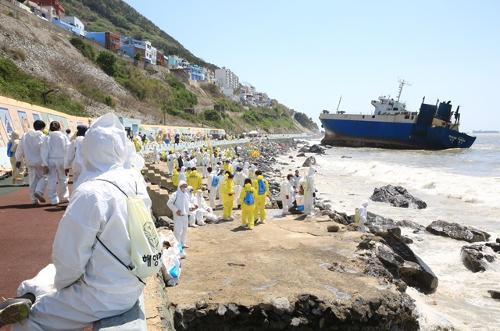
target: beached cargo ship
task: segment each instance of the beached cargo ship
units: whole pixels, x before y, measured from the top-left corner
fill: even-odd
[[[333,113],[324,110],[320,116],[320,120],[325,131],[325,136],[322,143],[328,145],[352,147],[372,147],[398,149],[424,149],[437,150],[453,148],[467,148],[471,147],[476,138],[459,131],[460,119],[459,107],[453,112],[451,102],[438,102],[434,104],[425,104],[425,97],[418,112],[407,111],[405,103],[399,101],[405,82],[401,80],[397,100],[386,97],[380,97],[370,103],[376,108],[372,115],[355,114],[350,114],[340,111]]]

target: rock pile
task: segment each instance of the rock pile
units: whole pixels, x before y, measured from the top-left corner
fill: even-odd
[[[428,205],[423,201],[415,197],[408,193],[406,189],[400,186],[387,185],[380,188],[375,188],[373,193],[370,198],[372,201],[385,202],[389,203],[393,206],[397,207],[408,208],[410,207],[420,209],[425,209]]]
[[[405,294],[398,295],[389,294],[381,298],[374,299],[358,297],[350,298],[351,304],[346,305],[333,302],[326,302],[311,294],[302,294],[290,300],[284,297],[273,298],[258,305],[248,306],[233,303],[221,304],[208,303],[204,301],[190,307],[176,307],[174,315],[175,326],[176,330],[267,330],[400,330],[419,330],[419,325],[413,313],[415,307],[410,297]]]

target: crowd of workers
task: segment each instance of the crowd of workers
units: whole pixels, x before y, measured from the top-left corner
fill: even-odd
[[[144,160],[115,114],[106,114],[95,121],[90,127],[79,126],[74,137],[70,132],[62,133],[59,122],[51,122],[47,133],[43,121],[38,120],[33,123],[33,129],[22,136],[12,133],[8,149],[13,171],[12,180],[16,183],[22,178],[18,171],[27,167],[31,200],[35,204],[45,203],[47,196],[49,204],[69,203],[55,236],[52,255],[53,263],[44,268],[32,279],[22,282],[18,289],[18,297],[0,302],[0,326],[14,324],[12,330],[68,330],[81,329],[97,320],[125,312],[133,306],[143,291],[145,285],[131,271],[131,238],[126,227],[128,211],[124,195],[139,197],[147,208],[151,208],[151,201],[147,193],[146,184],[140,172],[144,165]],[[188,248],[186,237],[188,226],[204,225],[206,219],[221,220],[214,214],[218,199],[222,206],[222,220],[232,221],[234,207],[241,208],[241,225],[252,230],[257,222],[266,223],[266,203],[270,196],[269,183],[256,163],[251,163],[246,156],[250,153],[239,146],[222,150],[208,146],[194,151],[167,152],[155,148],[155,160],[165,159],[168,173],[177,189],[169,198],[168,205],[173,214],[175,237],[184,248]],[[298,170],[284,178],[281,187],[282,213],[312,213],[315,192],[314,169],[309,168],[308,174],[302,178]],[[68,190],[68,177],[70,170],[74,174],[71,196]],[[114,185],[103,185],[107,181]]]

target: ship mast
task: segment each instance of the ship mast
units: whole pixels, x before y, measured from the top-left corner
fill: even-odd
[[[399,80],[399,89],[398,93],[397,102],[401,101],[400,100],[400,96],[401,98],[402,91],[405,85],[411,86],[411,84],[403,79]]]

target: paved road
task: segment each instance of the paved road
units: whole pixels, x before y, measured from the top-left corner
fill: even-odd
[[[19,284],[22,280],[33,277],[37,272],[51,261],[52,244],[58,223],[64,212],[64,208],[47,205],[33,206],[30,200],[27,187],[15,188],[4,186],[10,183],[10,178],[0,182],[0,297],[10,297],[14,295]]]

